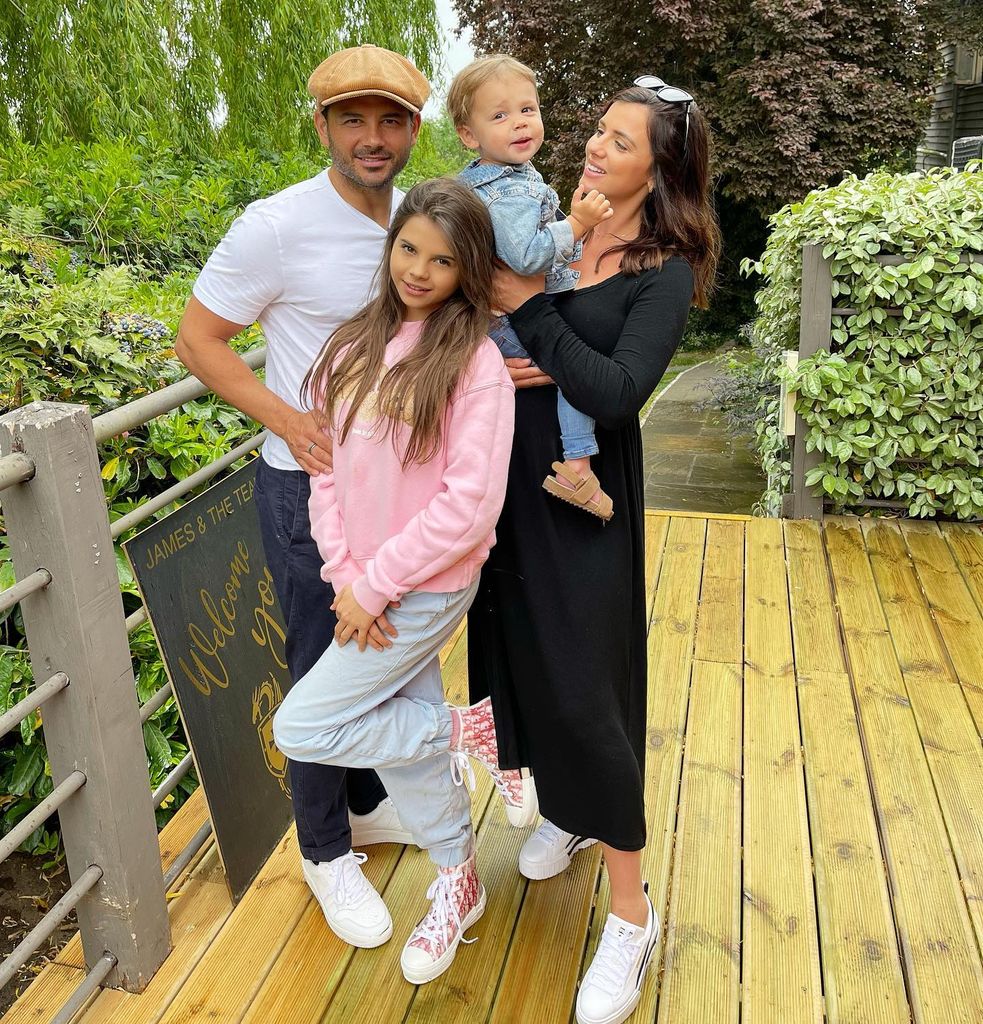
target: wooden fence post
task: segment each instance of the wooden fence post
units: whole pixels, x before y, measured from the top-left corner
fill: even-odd
[[[832,279],[830,262],[822,256],[822,244],[814,243],[803,246],[802,282],[800,316],[799,363],[823,349],[829,349],[832,320]],[[823,493],[814,494],[805,485],[805,475],[822,461],[822,454],[816,451],[807,452],[805,445],[807,425],[797,412],[792,458],[792,518],[822,520],[823,516]]]
[[[34,479],[2,492],[3,511],[16,574],[20,579],[44,567],[52,577],[50,585],[22,600],[22,608],[34,677],[40,682],[61,671],[67,674],[70,685],[44,704],[43,729],[55,785],[78,770],[85,775],[84,783],[58,811],[71,878],[75,881],[94,865],[102,869],[102,879],[78,904],[78,918],[86,960],[91,969],[108,951],[118,962],[106,983],[133,991],[143,990],[170,950],[170,935],[159,849],[140,718],[112,541],[91,418],[84,406],[38,402],[0,417],[0,453],[24,452],[36,464]]]

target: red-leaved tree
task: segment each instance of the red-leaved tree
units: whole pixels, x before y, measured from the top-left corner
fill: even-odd
[[[933,84],[940,70],[939,43],[943,38],[977,40],[983,35],[983,3],[960,0],[674,0],[670,3],[629,3],[612,0],[454,0],[462,22],[471,28],[477,52],[507,52],[531,66],[538,74],[549,142],[537,164],[565,196],[579,178],[585,142],[602,100],[643,73],[653,73],[694,93],[713,127],[720,207],[731,272],[738,258],[761,250],[764,217],[811,189],[838,180],[845,171],[863,172],[878,165],[910,166],[928,114]]]

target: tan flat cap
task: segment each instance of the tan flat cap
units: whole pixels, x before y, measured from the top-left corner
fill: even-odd
[[[334,52],[312,72],[308,82],[308,90],[315,99],[319,108],[344,100],[363,95],[376,95],[391,99],[418,114],[430,95],[430,85],[422,73],[404,56],[370,43]]]

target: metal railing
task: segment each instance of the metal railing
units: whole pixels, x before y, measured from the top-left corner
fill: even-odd
[[[43,729],[55,784],[51,793],[0,840],[0,862],[58,811],[72,886],[0,965],[0,986],[8,983],[73,911],[77,912],[88,974],[51,1024],[67,1024],[103,984],[140,992],[171,949],[165,894],[213,833],[207,820],[164,874],[153,814],[194,766],[190,751],[154,791],[135,764],[147,765],[141,726],[174,694],[169,681],[139,707],[127,636],[148,620],[144,606],[125,617],[113,553],[114,540],[214,477],[263,443],[263,431],[110,524],[101,478],[96,444],[142,425],[208,393],[209,389],[193,376],[93,419],[83,406],[38,402],[0,416],[0,484],[7,535],[18,582],[0,595],[0,612],[20,603],[34,676],[45,680],[0,717],[0,739],[43,707]],[[264,347],[242,357],[254,371],[265,364]]]
[[[833,317],[843,318],[855,315],[860,311],[851,307],[833,307],[831,259],[823,257],[821,243],[811,243],[803,247],[799,345],[796,359],[801,361],[831,348]],[[823,454],[817,450],[806,451],[808,425],[797,411],[794,416],[794,427],[790,424],[787,432],[792,437],[790,492],[783,497],[782,516],[822,520],[824,515],[825,501],[820,487],[806,487],[806,475],[823,461]],[[866,498],[855,503],[864,507],[898,509],[907,508],[907,503],[897,500]],[[875,256],[876,262],[883,266],[898,266],[910,262],[913,257],[898,255]],[[983,263],[983,254],[964,252],[959,259],[961,263]],[[883,308],[887,316],[900,316],[904,311],[899,308]]]

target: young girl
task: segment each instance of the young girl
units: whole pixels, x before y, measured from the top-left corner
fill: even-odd
[[[439,869],[428,895],[432,907],[410,936],[400,958],[405,978],[419,985],[449,968],[463,934],[483,913],[486,895],[476,876],[469,797],[461,785],[466,749],[478,758],[495,743],[488,703],[467,710],[444,705],[438,655],[474,598],[479,570],[495,540],[494,527],[503,503],[513,433],[514,389],[498,349],[485,334],[489,323],[494,244],[490,219],[482,203],[463,184],[446,179],[421,183],[411,189],[392,221],[379,274],[385,278],[377,298],[334,333],[304,385],[324,409],[333,443],[333,472],[313,477],[310,501],[311,529],[325,563],[321,575],[333,585],[338,622],[333,643],[310,672],[292,687],[274,719],[274,734],[280,750],[294,760],[377,769],[405,824]],[[337,883],[328,891],[325,915],[337,935],[356,946],[378,946],[389,939],[393,927],[387,908],[360,870],[366,856],[350,852],[328,865]],[[502,773],[487,763],[501,790],[522,793],[519,772]]]

